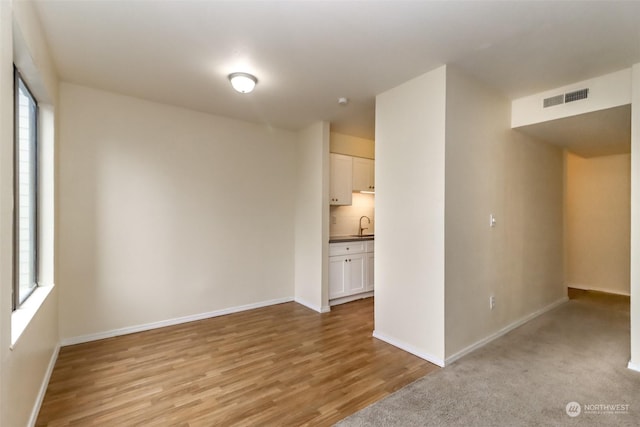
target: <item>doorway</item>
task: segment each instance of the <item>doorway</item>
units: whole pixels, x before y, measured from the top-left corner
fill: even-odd
[[[565,150],[564,175],[564,259],[565,283],[568,288],[585,291],[594,291],[625,296],[630,296],[630,232],[631,142],[631,104],[616,107],[526,126],[518,129],[542,140],[561,147]]]

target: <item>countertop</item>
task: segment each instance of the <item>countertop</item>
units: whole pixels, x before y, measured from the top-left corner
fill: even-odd
[[[353,241],[365,241],[374,240],[374,235],[365,235],[361,236],[351,235],[347,235],[345,236],[331,236],[329,242],[330,243],[355,242]]]

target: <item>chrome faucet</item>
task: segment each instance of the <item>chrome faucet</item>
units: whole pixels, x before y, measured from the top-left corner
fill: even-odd
[[[362,216],[359,221],[359,236],[363,236],[363,231],[369,228],[363,228],[362,225],[362,219],[365,218],[367,219],[369,225],[371,221],[369,217],[365,216]]]

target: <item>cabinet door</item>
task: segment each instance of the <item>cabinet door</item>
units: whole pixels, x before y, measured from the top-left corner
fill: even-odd
[[[349,295],[365,292],[366,282],[366,264],[365,262],[366,254],[354,254],[348,256],[346,274],[347,272],[347,281],[346,285],[348,290]]]
[[[362,158],[354,157],[353,160],[353,178],[352,182],[353,186],[353,191],[371,191],[370,174],[370,164],[371,160]]]
[[[366,273],[366,291],[374,291],[374,253],[366,253],[366,266],[367,264]]]
[[[352,205],[352,157],[336,154],[331,154],[330,159],[330,205]]]
[[[374,191],[375,188],[374,183],[374,160],[368,159],[353,157],[353,191]]]
[[[329,257],[329,297],[330,299],[342,297],[348,295],[346,284],[348,256],[335,256],[333,257]]]

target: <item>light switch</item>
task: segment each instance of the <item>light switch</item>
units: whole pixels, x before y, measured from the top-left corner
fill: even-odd
[[[496,225],[496,219],[494,215],[492,214],[490,214],[490,227],[495,227]]]

